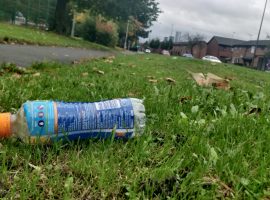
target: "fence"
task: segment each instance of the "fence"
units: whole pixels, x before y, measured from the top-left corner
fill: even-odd
[[[37,26],[44,29],[47,29],[54,18],[55,14],[56,0],[0,0],[0,21],[9,22],[15,24],[22,25]]]

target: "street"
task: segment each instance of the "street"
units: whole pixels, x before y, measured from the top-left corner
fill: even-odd
[[[50,47],[44,46],[22,45],[4,45],[0,44],[0,64],[6,62],[13,63],[23,67],[30,66],[33,62],[52,61],[56,61],[64,63],[72,63],[72,61],[79,60],[85,58],[94,58],[108,56],[112,54],[111,52],[102,51],[85,49],[66,47]]]

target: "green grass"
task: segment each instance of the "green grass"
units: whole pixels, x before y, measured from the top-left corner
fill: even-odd
[[[270,136],[269,110],[270,106],[270,74],[225,64],[212,65],[202,61],[179,58],[175,60],[170,57],[166,57],[151,55],[137,55],[135,56],[118,56],[112,64],[100,59],[77,66],[62,66],[58,64],[50,63],[37,65],[31,69],[32,73],[40,72],[40,76],[33,76],[30,72],[16,77],[13,70],[3,73],[0,80],[0,112],[15,112],[26,100],[48,99],[68,101],[95,101],[123,97],[135,97],[145,99],[145,104],[147,116],[147,125],[145,133],[142,137],[125,142],[121,141],[86,141],[63,144],[57,143],[51,146],[33,145],[27,145],[18,141],[8,140],[3,140],[0,150],[0,197],[8,199],[12,198],[23,199],[171,199],[223,199],[227,198],[246,199],[270,199],[270,148],[269,144]],[[236,78],[231,82],[232,90],[226,91],[199,87],[190,77],[186,70],[197,72],[211,72],[223,77],[228,76]],[[261,108],[261,113],[253,115],[244,115],[255,107]],[[168,77],[175,79],[177,84],[172,85],[164,81]],[[158,83],[149,83],[147,76],[154,76]],[[104,76],[96,73],[96,68],[105,72]],[[180,103],[179,99],[187,97],[185,102]],[[80,76],[87,72],[89,76]]]
[[[110,48],[97,44],[85,41],[80,39],[76,39],[59,35],[55,34],[55,33],[43,31],[33,28],[27,28],[25,27],[12,25],[4,23],[0,23],[0,42],[5,40],[9,40],[9,42],[13,42],[22,44],[23,43],[31,44],[46,45],[50,46],[54,45],[57,46],[74,47],[85,48],[103,50],[110,50]]]

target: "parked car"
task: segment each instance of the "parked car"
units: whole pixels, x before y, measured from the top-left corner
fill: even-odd
[[[208,55],[206,56],[205,56],[201,59],[204,60],[217,63],[222,63],[217,57]]]
[[[151,53],[151,50],[149,49],[145,49],[145,53]]]
[[[188,53],[186,53],[181,56],[188,58],[193,58],[193,55]]]
[[[167,50],[162,50],[162,55],[170,56],[170,52]]]

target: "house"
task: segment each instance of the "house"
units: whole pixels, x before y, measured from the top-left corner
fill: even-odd
[[[171,52],[172,55],[176,55],[181,56],[186,53],[191,53],[191,50],[188,44],[188,42],[176,42],[178,43],[174,43]]]
[[[171,51],[171,54],[174,55],[182,56],[184,54],[192,54],[194,57],[199,59],[205,56],[207,51],[207,43],[203,41],[199,41],[194,44],[188,43],[190,42],[178,42],[173,44],[173,47]]]
[[[192,49],[192,53],[195,58],[199,58],[200,59],[207,55],[207,43],[203,41],[199,41],[201,42],[198,42],[194,45]]]
[[[256,40],[251,40],[253,41],[240,42],[242,43],[235,44],[233,50],[232,63],[241,65],[250,66],[252,67],[264,69],[264,68],[268,62],[268,60],[265,56],[270,50],[270,40],[260,40],[258,43],[257,49],[256,51],[256,55],[254,56],[255,52]],[[254,57],[254,61],[253,60]]]
[[[236,39],[214,36],[207,44],[207,55],[210,55],[218,57],[218,58],[224,62],[230,62],[232,59],[232,49],[235,44],[238,44],[245,41]]]

